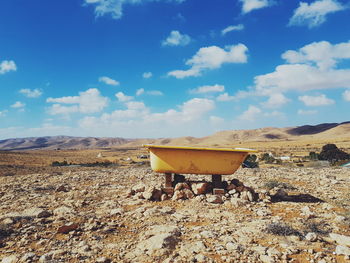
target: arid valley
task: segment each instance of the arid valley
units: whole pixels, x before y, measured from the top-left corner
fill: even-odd
[[[325,144],[335,144],[343,152],[350,153],[350,123],[284,128],[269,128],[241,131],[224,131],[204,138],[146,139],[139,140],[121,139],[76,138],[72,137],[15,139],[0,141],[0,244],[0,259],[4,262],[200,262],[350,262],[350,169],[339,165],[310,159],[310,152],[320,153]],[[164,177],[150,169],[147,149],[141,146],[147,143],[166,145],[182,145],[216,147],[240,147],[257,149],[259,168],[241,168],[232,175],[223,176],[226,191],[220,195],[214,195],[211,190],[210,175],[186,175],[183,181],[177,183],[173,194],[163,193]],[[266,161],[261,157],[268,152],[276,161]]]

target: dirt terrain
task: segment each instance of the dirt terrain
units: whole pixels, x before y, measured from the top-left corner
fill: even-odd
[[[147,150],[130,142],[119,147],[77,150],[72,149],[50,150],[0,151],[0,262],[175,262],[316,262],[320,263],[337,262],[350,262],[350,169],[333,166],[323,167],[304,160],[310,151],[320,152],[325,143],[334,143],[341,149],[350,153],[350,141],[346,132],[341,136],[330,136],[347,128],[347,124],[326,130],[330,137],[315,136],[307,139],[239,141],[229,144],[225,143],[227,137],[225,131],[207,146],[238,147],[247,147],[259,150],[258,157],[265,153],[272,153],[276,156],[292,156],[289,161],[271,164],[260,161],[260,168],[241,168],[233,175],[224,176],[225,192],[221,195],[213,195],[210,175],[186,175],[183,181],[176,183],[174,194],[163,191],[164,175],[155,173],[150,169]],[[192,140],[193,145],[202,145],[190,138],[178,138],[177,141],[164,141],[163,144],[177,143],[185,145]]]

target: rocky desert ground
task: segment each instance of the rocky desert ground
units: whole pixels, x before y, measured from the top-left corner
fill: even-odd
[[[320,262],[350,262],[350,168],[325,168],[283,167],[240,169],[233,175],[223,177],[230,190],[220,197],[210,193],[210,180],[209,176],[186,175],[186,181],[177,185],[173,196],[166,196],[161,190],[164,177],[151,171],[147,163],[141,166],[137,163],[127,167],[97,168],[90,169],[30,174],[12,174],[0,176],[0,259],[4,262]]]
[[[0,153],[0,261],[4,263],[25,262],[165,262],[169,263],[196,262],[303,262],[325,263],[332,262],[350,262],[350,169],[337,166],[314,165],[302,160],[312,152],[320,153],[323,144],[334,143],[343,151],[350,153],[349,123],[338,125],[330,124],[283,129],[266,128],[252,131],[232,132],[228,131],[200,139],[190,137],[171,139],[128,141],[121,147],[110,147],[109,140],[103,141],[109,148],[93,148],[102,141],[95,138],[82,139],[85,146],[80,149],[57,149],[57,145],[70,145],[72,139],[74,147],[81,144],[79,139],[60,137],[59,144],[53,138],[39,139],[3,141],[3,149]],[[141,143],[156,143],[164,145],[196,145],[255,148],[259,150],[259,154],[272,153],[276,156],[291,156],[290,162],[268,164],[260,162],[260,168],[240,168],[234,175],[223,176],[225,191],[221,196],[212,194],[211,176],[201,175],[186,175],[178,180],[173,194],[166,194],[164,190],[164,175],[155,173],[151,170],[146,150],[139,147]],[[17,150],[34,147],[40,150]],[[8,151],[13,145],[17,151]],[[119,139],[113,143],[122,143]]]

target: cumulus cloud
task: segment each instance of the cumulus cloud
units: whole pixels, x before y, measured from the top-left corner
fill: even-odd
[[[284,96],[283,94],[279,93],[274,93],[276,94],[271,94],[268,100],[267,101],[262,103],[262,107],[263,106],[267,108],[278,108],[289,102],[289,99]]]
[[[167,76],[173,76],[180,79],[192,76],[200,76],[204,70],[208,70],[220,68],[223,64],[230,63],[247,63],[247,53],[248,49],[245,45],[241,44],[226,46],[224,49],[214,46],[200,48],[198,52],[190,59],[186,61],[186,65],[190,66],[191,68],[187,70],[177,70],[169,72]]]
[[[101,77],[99,78],[99,82],[102,82],[108,85],[117,86],[120,84],[119,82],[113,79],[106,76]]]
[[[117,132],[120,134],[128,134],[125,136],[140,136],[138,131],[142,130],[143,132],[142,136],[149,136],[153,137],[157,134],[163,132],[164,136],[179,134],[185,135],[184,132],[190,127],[191,131],[198,129],[200,133],[204,129],[200,125],[201,121],[205,119],[208,113],[215,108],[215,102],[208,99],[194,98],[178,106],[174,109],[170,109],[164,112],[151,112],[149,108],[142,102],[136,101],[130,101],[124,104],[127,109],[113,111],[112,113],[105,113],[98,117],[87,116],[82,119],[79,124],[82,129],[93,131],[97,129],[101,130]],[[205,127],[207,127],[207,121]]]
[[[16,109],[24,108],[26,104],[19,101],[16,101],[15,103],[10,106],[13,108],[18,108]]]
[[[147,2],[163,1],[166,2],[176,2],[180,3],[186,1],[184,0],[132,0],[85,0],[85,4],[88,5],[94,5],[95,7],[95,11],[96,17],[107,15],[109,15],[114,19],[119,19],[122,17],[123,13],[123,6],[127,4],[131,5],[135,4],[139,4]]]
[[[142,76],[143,78],[147,79],[152,77],[153,76],[152,72],[144,72]]]
[[[318,0],[309,4],[305,2],[300,2],[299,7],[295,11],[289,22],[289,25],[294,25],[301,26],[305,25],[311,28],[316,27],[322,24],[326,21],[326,15],[339,11],[344,10],[346,7],[342,5],[342,4],[335,0]]]
[[[188,45],[191,41],[191,37],[185,34],[181,34],[179,31],[173,30],[170,34],[166,39],[162,41],[162,45],[165,46],[184,46]]]
[[[32,89],[21,89],[19,92],[29,98],[36,98],[41,96],[42,95],[42,91],[38,89],[30,90]]]
[[[282,54],[282,58],[286,60],[287,62],[292,64],[303,63],[316,66],[321,70],[327,70],[335,67],[338,62],[343,59],[350,59],[350,41],[333,45],[326,41],[321,41],[312,43],[301,48],[297,51],[289,50]]]
[[[305,110],[299,109],[297,113],[299,114],[297,115],[312,115],[317,114],[318,111],[316,110]]]
[[[94,113],[102,111],[108,104],[108,98],[104,97],[100,94],[99,90],[95,88],[92,88],[80,93],[79,96],[69,96],[58,98],[48,98],[45,102],[52,103],[57,103],[52,105],[48,112],[53,115],[62,114],[67,114],[75,112],[84,113]],[[76,104],[71,106],[65,106],[61,104]]]
[[[0,63],[0,74],[4,74],[9,72],[12,71],[16,71],[17,69],[17,67],[14,61],[10,60],[11,61],[5,60]]]
[[[240,25],[231,25],[225,28],[221,31],[221,34],[224,35],[230,32],[235,31],[240,31],[244,29],[244,25],[242,24],[238,24]]]
[[[349,101],[350,101],[350,90],[348,90],[344,91],[344,93],[342,95],[344,100]]]
[[[242,13],[245,14],[257,9],[259,9],[270,6],[272,3],[271,1],[265,0],[240,0],[238,1],[242,2]]]
[[[350,69],[337,69],[337,64],[342,61],[350,58],[350,42],[341,43],[333,45],[326,41],[322,41],[307,45],[297,51],[289,50],[282,54],[282,58],[286,60],[287,64],[277,66],[274,72],[255,77],[256,94],[268,96],[274,93],[281,93],[289,91],[302,91],[317,90],[337,88],[350,88]]]
[[[326,95],[322,94],[321,95],[315,96],[307,96],[309,95],[300,96],[297,98],[301,101],[307,106],[325,106],[330,105],[335,103],[335,101],[326,97]]]
[[[262,110],[256,106],[250,105],[246,111],[245,111],[239,116],[238,117],[239,120],[250,121],[255,121],[259,116],[262,112]]]
[[[131,101],[133,98],[132,96],[128,96],[126,95],[122,92],[119,92],[114,95],[117,97],[118,101],[123,102]]]
[[[211,85],[201,86],[195,89],[190,90],[190,93],[197,94],[209,93],[222,92],[225,90],[224,86],[222,85],[214,84],[216,85]]]

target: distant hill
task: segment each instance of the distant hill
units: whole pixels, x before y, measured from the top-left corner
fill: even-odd
[[[113,147],[121,145],[130,142],[130,140],[121,138],[107,138],[85,137],[57,136],[48,136],[46,137],[40,137],[18,138],[8,139],[4,140],[0,140],[0,150],[23,150],[46,149],[83,149],[102,148]]]
[[[101,138],[95,137],[77,137],[63,136],[41,137],[19,138],[0,140],[0,150],[11,150],[58,149],[87,149],[104,148],[127,147],[138,147],[144,144],[177,145],[208,146],[227,146],[244,142],[253,142],[290,141],[316,139],[323,139],[350,138],[350,122],[345,122],[341,123],[327,123],[315,125],[307,125],[295,127],[281,128],[268,127],[250,130],[237,130],[221,131],[209,136],[198,138],[188,136],[188,137],[150,139]]]

